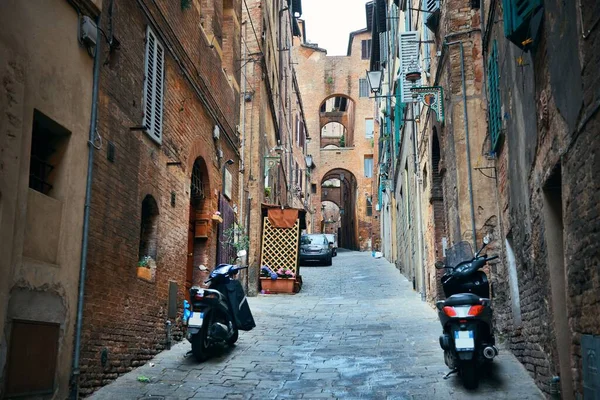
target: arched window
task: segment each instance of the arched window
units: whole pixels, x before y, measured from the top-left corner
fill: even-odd
[[[147,195],[142,202],[141,225],[141,229],[139,247],[139,258],[140,262],[146,261],[150,259],[156,261],[157,256],[158,228],[158,215],[159,213],[158,206],[155,200],[151,195]]]

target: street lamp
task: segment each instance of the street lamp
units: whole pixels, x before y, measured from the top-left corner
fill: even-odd
[[[312,155],[306,155],[305,158],[305,160],[307,168],[312,168],[313,162],[313,160]]]
[[[371,92],[377,97],[381,90],[381,88],[383,77],[383,71],[379,70],[374,70],[376,71],[367,71],[367,78],[370,88]]]

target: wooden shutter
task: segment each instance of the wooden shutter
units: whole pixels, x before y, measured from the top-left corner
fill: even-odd
[[[162,138],[162,115],[164,68],[164,49],[149,26],[147,29],[144,86],[144,111],[143,124],[146,128],[146,132],[156,141],[161,142]]]
[[[532,15],[542,7],[542,0],[503,0],[504,22],[504,30],[505,36],[522,49],[525,46],[521,43],[530,37],[530,30],[529,26]]]
[[[403,103],[410,103],[415,101],[410,90],[412,86],[412,83],[406,79],[406,73],[410,67],[417,66],[416,62],[418,55],[418,31],[409,31],[407,32],[401,32],[399,36],[400,38],[400,65],[399,78],[401,82],[401,92],[402,90],[401,98]],[[421,86],[421,80],[420,80],[416,82],[415,86]]]
[[[488,63],[488,68],[487,83],[489,103],[488,106],[488,122],[491,146],[491,151],[495,152],[498,146],[500,136],[502,127],[501,103],[499,85],[498,55],[497,54],[497,42],[494,40]]]

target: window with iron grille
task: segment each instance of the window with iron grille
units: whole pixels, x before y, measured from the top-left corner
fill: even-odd
[[[360,79],[359,80],[359,97],[361,98],[365,98],[369,97],[369,87],[367,79],[363,78],[362,78]]]
[[[162,139],[163,84],[164,76],[164,50],[158,39],[149,26],[147,27],[146,43],[145,69],[144,82],[144,112],[142,124],[146,127],[146,131],[150,137],[161,144]]]
[[[501,133],[502,125],[501,104],[499,84],[498,56],[497,47],[497,42],[494,40],[491,53],[488,60],[488,65],[487,84],[489,104],[488,105],[488,122],[491,146],[491,151],[495,152],[498,146]]]
[[[372,216],[373,212],[372,197],[370,196],[369,195],[366,199],[366,216]]]
[[[370,59],[371,55],[371,52],[372,40],[370,39],[366,40],[362,40],[361,43],[361,59],[366,60],[366,59]]]
[[[49,196],[53,196],[55,187],[60,184],[63,176],[62,172],[61,163],[65,154],[70,136],[70,132],[66,129],[39,111],[34,109],[31,149],[30,158],[29,185],[30,188]]]

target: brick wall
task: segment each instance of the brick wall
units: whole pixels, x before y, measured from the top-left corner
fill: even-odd
[[[526,54],[523,68],[512,62],[522,51],[504,38],[502,27],[491,28],[491,40],[497,40],[502,68],[500,79],[502,90],[504,144],[500,148],[497,161],[499,204],[503,233],[514,243],[520,302],[509,295],[509,278],[507,270],[500,270],[495,290],[506,294],[496,297],[498,328],[509,340],[510,347],[545,392],[551,394],[553,390],[550,379],[561,374],[561,363],[572,375],[572,393],[563,393],[564,399],[575,394],[583,395],[581,338],[583,334],[596,335],[600,334],[600,325],[595,317],[600,310],[595,282],[599,278],[593,263],[599,258],[597,249],[599,218],[597,174],[599,170],[594,155],[598,150],[599,141],[593,134],[598,128],[598,67],[597,50],[598,30],[592,30],[584,40],[577,22],[577,5],[563,7],[561,2],[549,1],[545,3],[544,19],[560,22],[542,25],[534,51]],[[548,231],[561,229],[549,224],[545,211],[544,191],[558,165],[561,179],[564,260],[558,260],[564,267],[567,287],[566,304],[552,298],[556,283],[551,270],[549,251],[557,244],[548,244]],[[566,307],[569,345],[566,358],[559,355],[560,327],[560,309],[555,307]],[[522,315],[522,325],[515,324],[509,304],[516,301]],[[584,17],[589,19],[598,6],[592,2],[585,2],[581,4]],[[496,2],[496,15],[501,16],[501,4]]]
[[[364,155],[374,155],[374,177],[377,170],[376,150],[370,139],[365,137],[365,118],[373,118],[373,100],[359,97],[359,79],[364,78],[369,61],[361,59],[361,40],[370,38],[370,32],[362,32],[354,35],[350,56],[327,56],[325,51],[312,46],[304,45],[298,40],[295,44],[295,53],[298,64],[297,72],[307,120],[307,127],[312,138],[308,146],[308,153],[312,155],[317,168],[312,174],[311,183],[317,184],[317,194],[311,196],[311,205],[315,210],[315,232],[319,229],[321,217],[320,203],[321,199],[321,184],[324,176],[332,170],[343,169],[352,173],[356,179],[356,194],[355,232],[351,233],[356,239],[357,247],[361,250],[367,250],[369,240],[373,236],[373,244],[379,241],[379,212],[375,210],[377,190],[373,183],[374,179],[365,177],[364,168]],[[347,147],[338,149],[321,149],[320,131],[324,123],[339,120],[343,123],[348,130]],[[320,113],[321,104],[328,98],[337,95],[350,97],[354,105],[353,118],[346,116],[341,119],[334,116],[340,113]],[[366,193],[373,196],[373,216],[366,216]]]
[[[178,2],[161,1],[156,3],[115,2],[112,23],[121,47],[103,55],[106,60],[101,70],[98,132],[103,141],[103,148],[95,154],[94,168],[83,336],[81,393],[87,394],[148,360],[164,347],[169,282],[176,282],[178,286],[177,304],[179,311],[184,298],[187,265],[190,199],[190,179],[193,164],[197,157],[202,157],[206,163],[208,178],[206,207],[211,213],[217,210],[218,193],[221,189],[221,165],[217,155],[217,146],[222,147],[224,160],[238,158],[234,145],[228,142],[223,130],[218,144],[211,138],[215,122],[198,96],[198,86],[205,82],[213,97],[208,99],[221,125],[235,140],[235,133],[229,129],[237,123],[238,95],[219,66],[221,62],[217,53],[208,49],[206,40],[197,29],[198,8],[181,10]],[[163,128],[163,143],[159,146],[144,133],[129,128],[141,125],[142,117],[143,74],[146,26],[150,20],[165,49],[165,70]],[[154,198],[158,207],[158,227],[156,270],[152,283],[141,279],[136,274],[141,226],[142,201],[148,194]],[[203,245],[202,255],[194,254],[195,262],[204,261],[210,268],[214,264],[217,244],[214,231]],[[237,167],[229,167],[233,177],[233,203],[237,203],[238,195]],[[175,340],[181,339],[180,317],[174,321],[173,334]],[[115,147],[115,162],[107,160],[106,151],[110,141]],[[200,81],[192,85],[183,70],[182,65]],[[199,283],[203,277],[195,270],[194,282]],[[107,30],[108,22],[105,14],[102,27]],[[171,50],[176,51],[179,62],[172,56]],[[102,354],[107,354],[106,362],[102,363]]]

